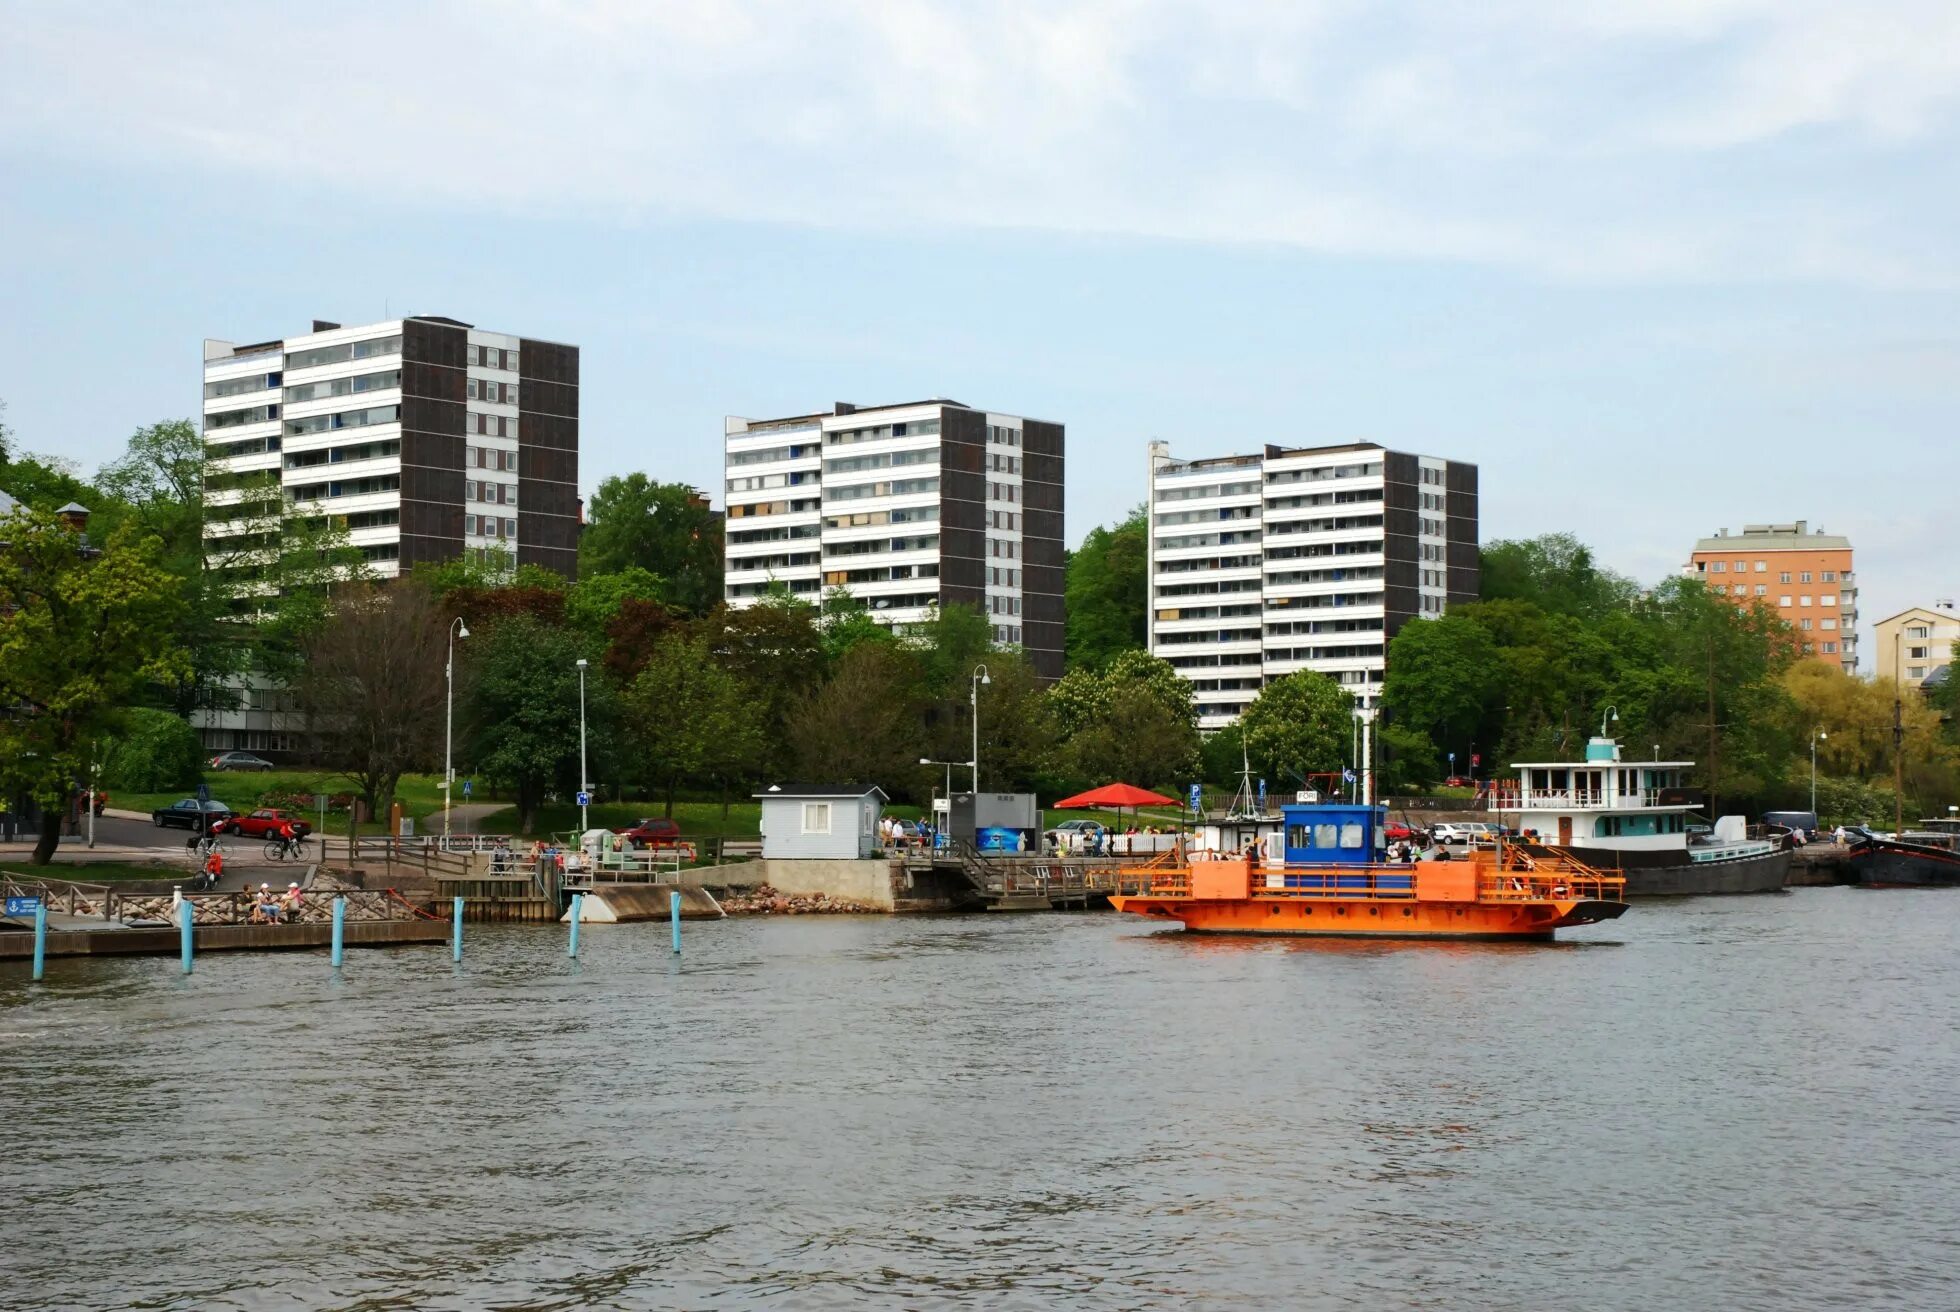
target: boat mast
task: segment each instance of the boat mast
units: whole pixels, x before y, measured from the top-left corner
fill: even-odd
[[[1718,773],[1718,733],[1716,715],[1714,670],[1714,636],[1712,630],[1708,633],[1707,654],[1707,695],[1708,727],[1710,736],[1709,759],[1708,815],[1712,825],[1717,813],[1716,788]]]
[[[1895,764],[1895,814],[1894,841],[1903,841],[1902,813],[1903,801],[1903,753],[1904,735],[1902,710],[1903,704],[1903,692],[1902,667],[1899,662],[1901,633],[1895,633],[1895,713],[1894,732]]]

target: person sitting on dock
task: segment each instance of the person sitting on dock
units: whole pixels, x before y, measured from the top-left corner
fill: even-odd
[[[262,882],[250,914],[250,924],[277,924],[279,919],[278,904],[272,895],[268,884]]]
[[[283,903],[284,918],[287,923],[298,923],[303,897],[299,884],[295,881],[290,883],[282,899]]]

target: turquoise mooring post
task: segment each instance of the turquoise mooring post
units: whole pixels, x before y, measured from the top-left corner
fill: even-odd
[[[572,897],[570,912],[570,921],[568,955],[577,958],[582,917],[582,908],[583,894],[575,892]]]
[[[38,981],[44,978],[47,926],[47,913],[45,901],[38,903],[35,911],[32,968],[32,979]]]
[[[344,896],[336,896],[333,902],[332,915],[331,965],[336,969],[342,966],[344,958],[344,936],[346,901]]]
[[[452,954],[453,961],[461,962],[463,953],[463,923],[464,897],[458,896],[453,899]]]
[[[190,900],[184,899],[179,903],[180,918],[180,940],[182,972],[187,975],[193,972],[193,905]]]
[[[680,914],[682,901],[680,891],[670,891],[670,917],[672,940],[672,951],[677,954],[681,952],[681,923]]]

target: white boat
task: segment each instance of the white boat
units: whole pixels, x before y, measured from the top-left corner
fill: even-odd
[[[1584,762],[1513,762],[1519,778],[1493,784],[1488,807],[1525,838],[1597,868],[1615,868],[1625,876],[1627,896],[1684,895],[1775,891],[1785,886],[1791,854],[1776,841],[1749,839],[1743,816],[1721,816],[1707,835],[1689,833],[1689,815],[1697,808],[1683,790],[1692,761],[1625,761],[1618,741],[1602,736],[1589,739]]]

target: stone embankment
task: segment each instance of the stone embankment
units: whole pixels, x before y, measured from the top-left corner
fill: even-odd
[[[810,894],[787,895],[766,883],[745,891],[732,891],[721,899],[722,910],[728,915],[883,914],[890,909],[832,896],[820,891]]]

